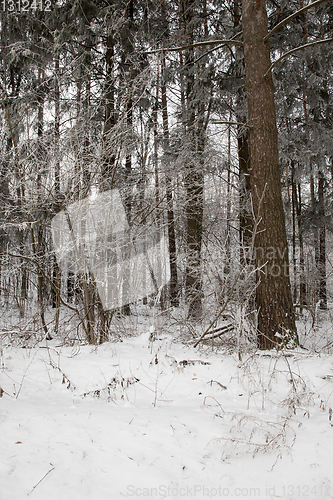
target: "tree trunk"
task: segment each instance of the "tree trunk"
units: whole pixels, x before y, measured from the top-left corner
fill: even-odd
[[[104,148],[104,155],[101,176],[102,177],[101,186],[102,192],[112,188],[114,182],[115,174],[116,156],[112,148],[113,141],[111,139],[112,130],[114,127],[116,122],[115,115],[115,99],[114,76],[113,74],[114,70],[114,39],[112,34],[108,34],[107,38],[106,57],[105,55],[106,63],[105,97],[105,116],[103,136]]]
[[[294,166],[292,163],[291,168],[291,179],[292,195],[291,199],[292,209],[292,251],[293,273],[293,302],[296,304],[298,296],[297,291],[297,269],[296,246],[296,213],[297,197],[296,184],[294,176]],[[287,173],[287,182],[289,185],[289,177]]]
[[[242,266],[249,263],[250,258],[247,258],[247,262],[245,262],[245,255],[251,243],[253,228],[253,217],[249,206],[250,204],[250,194],[251,190],[250,181],[250,155],[249,148],[248,131],[239,133],[238,138],[239,173],[240,197],[240,211],[239,215],[240,225],[239,232],[240,230],[241,260],[241,264]]]
[[[125,13],[126,23],[124,24],[122,36],[122,46],[123,50],[122,59],[122,68],[127,88],[126,113],[126,124],[128,133],[132,135],[133,127],[133,74],[134,70],[133,66],[132,55],[134,51],[133,27],[134,13],[134,0],[130,0],[127,4]],[[127,151],[125,159],[125,163],[124,180],[125,186],[123,190],[124,194],[124,199],[123,201],[126,214],[129,224],[131,223],[132,211],[132,151]],[[124,275],[122,286],[122,295],[123,305],[121,309],[122,314],[128,316],[131,314],[130,304],[128,302],[130,268],[127,265]],[[123,256],[125,264],[128,262],[127,254]]]
[[[272,74],[264,76],[271,64],[269,43],[263,40],[268,31],[268,24],[265,0],[243,0],[242,25],[243,29],[247,100],[248,106],[249,137],[251,164],[251,187],[254,212],[258,226],[255,238],[254,256],[257,269],[256,305],[258,314],[258,344],[261,349],[271,349],[292,339],[297,341],[297,337],[289,274],[288,248],[282,199],[278,150],[278,140]]]
[[[189,48],[185,52],[186,102],[185,127],[185,134],[188,141],[188,159],[185,171],[186,206],[185,210],[186,216],[187,254],[185,286],[185,292],[186,302],[189,307],[188,314],[189,318],[196,319],[200,319],[202,312],[202,296],[203,298],[201,271],[202,230],[203,214],[203,199],[204,179],[199,158],[202,154],[203,145],[197,135],[196,127],[195,96],[195,92],[194,85],[195,81],[194,68],[194,52],[193,48]],[[193,20],[194,0],[183,0],[181,3],[181,12],[186,44],[192,45],[194,40],[193,29]]]
[[[251,191],[250,182],[250,161],[249,142],[248,129],[238,124],[237,131],[238,159],[239,165],[239,229],[240,251],[240,265],[243,266],[250,263],[251,258],[244,259],[251,244],[253,228],[253,218],[250,205],[250,195]],[[236,119],[238,123],[246,123],[247,117],[243,110],[243,104],[245,97],[243,88],[239,87],[236,102]],[[243,51],[241,47],[236,47],[236,77],[241,79],[243,72],[243,66],[242,62],[243,56]],[[233,19],[234,29],[240,26],[241,17],[240,0],[234,0],[233,7]]]
[[[158,68],[156,80],[156,91],[154,107],[153,112],[153,121],[154,151],[153,159],[154,163],[154,170],[155,192],[155,199],[156,207],[159,207],[160,197],[160,185],[158,167],[158,118],[159,96],[159,68]],[[159,225],[160,225],[160,213],[158,208],[156,217]]]
[[[230,125],[228,129],[227,164],[228,164],[227,171],[227,188],[226,211],[226,228],[225,245],[226,251],[224,271],[225,275],[230,273],[231,257],[231,220],[230,222],[231,214],[231,136]],[[232,121],[232,117],[230,115],[230,121]]]
[[[170,269],[170,301],[172,307],[179,307],[178,292],[177,261],[176,244],[175,225],[173,205],[172,185],[172,181],[170,177],[170,163],[167,159],[170,153],[168,113],[165,75],[166,67],[165,56],[163,52],[161,63],[161,79],[162,83],[161,87],[162,109],[163,135],[164,159],[166,163],[165,168],[166,196],[167,206],[167,218],[169,255]],[[164,25],[166,21],[165,8],[165,1],[161,0],[161,16],[162,22]]]
[[[313,244],[314,248],[315,268],[316,276],[318,271],[319,267],[319,247],[318,228],[315,224],[313,227]],[[310,193],[311,209],[312,215],[316,218],[316,208],[315,185],[315,179],[313,173],[311,173],[310,178]],[[319,288],[318,284],[317,277],[315,276],[313,280],[314,288],[314,302],[316,303],[318,299],[319,295]]]
[[[56,49],[55,60],[54,89],[55,111],[54,133],[55,145],[55,182],[54,187],[56,204],[60,203],[60,82],[59,51]],[[53,267],[52,278],[54,286],[51,290],[52,300],[52,305],[56,310],[54,321],[54,331],[57,336],[58,331],[60,312],[61,272],[55,257],[54,258],[52,263]]]
[[[91,96],[91,44],[92,44],[91,39],[87,34],[86,43],[87,47],[86,63],[87,69],[87,73],[85,76],[85,91],[83,104],[84,110],[84,116],[85,122],[83,131],[84,137],[82,157],[83,155],[82,169],[82,186],[83,190],[82,197],[85,198],[89,193],[91,185],[90,186],[91,179],[90,164],[91,160],[90,151],[90,116],[91,108],[90,106]]]
[[[300,253],[299,261],[300,263],[300,286],[299,301],[300,305],[305,305],[307,301],[306,300],[306,293],[305,270],[304,250],[303,235],[303,227],[301,217],[301,187],[299,182],[297,185],[297,191],[296,188],[296,183],[294,180],[295,184],[294,188],[296,193],[294,193],[296,214],[297,218],[298,234]]]
[[[320,223],[319,234],[319,290],[320,308],[326,310],[327,308],[327,295],[326,272],[326,234],[325,221],[324,188],[324,178],[323,173],[319,170],[318,177],[318,190],[319,212]]]
[[[45,232],[44,224],[40,223],[35,229],[31,225],[31,233],[33,253],[37,263],[37,280],[38,298],[41,322],[47,339],[50,340],[51,338],[49,334],[45,319],[45,305],[44,296],[46,293],[45,280],[43,276],[45,268],[45,255],[46,251]],[[37,173],[37,204],[36,211],[38,214],[37,218],[41,217],[40,204],[42,203],[43,191],[42,178],[45,174],[45,163],[43,147],[44,110],[44,94],[42,89],[39,99],[37,117]],[[38,75],[40,87],[44,79],[44,69],[40,69]]]

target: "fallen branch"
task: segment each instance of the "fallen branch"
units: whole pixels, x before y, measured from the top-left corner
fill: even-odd
[[[219,337],[224,334],[230,332],[234,330],[234,327],[231,323],[222,327],[217,328],[211,331],[207,331],[207,329],[204,333],[197,342],[198,342],[203,339],[203,337],[209,334],[212,334],[205,340],[211,340],[215,338]],[[193,345],[196,347],[197,343]]]
[[[35,489],[47,476],[47,475],[55,469],[54,465],[44,476],[40,479],[32,489],[27,495],[29,496]]]

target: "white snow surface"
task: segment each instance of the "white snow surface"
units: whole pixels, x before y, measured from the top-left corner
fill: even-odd
[[[21,500],[28,497],[34,500],[119,500],[127,498],[142,499],[232,498],[249,499],[301,499],[321,500],[333,498],[333,416],[333,357],[327,354],[315,355],[301,349],[289,352],[254,352],[244,355],[240,362],[236,354],[215,353],[209,348],[194,349],[174,341],[170,335],[162,335],[152,343],[147,332],[139,336],[125,338],[123,342],[107,343],[97,347],[85,345],[67,346],[55,341],[43,341],[31,348],[7,346],[1,350],[0,383],[2,395],[0,403],[0,500]]]

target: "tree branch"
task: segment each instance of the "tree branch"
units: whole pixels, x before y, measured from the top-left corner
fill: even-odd
[[[294,18],[311,8],[322,3],[328,0],[316,0],[315,2],[311,3],[308,5],[297,11],[293,14],[283,20],[279,23],[264,37],[264,41],[268,40],[279,28]]]
[[[185,50],[186,50],[197,47],[201,47],[211,45],[221,45],[219,46],[230,45],[243,46],[243,42],[242,42],[238,40],[232,40],[211,40],[199,42],[185,46],[168,48],[162,48],[149,51],[140,52],[140,54],[148,55],[153,54],[165,52],[179,52]]]
[[[212,121],[211,124],[231,125],[233,125],[242,126],[248,128],[253,128],[253,127],[247,124],[243,123],[236,122],[230,121]]]
[[[265,78],[274,67],[277,64],[282,60],[288,56],[292,54],[305,48],[321,44],[328,42],[332,42],[333,38],[329,38],[322,40],[308,43],[299,47],[293,49],[289,51],[284,54],[273,63],[272,63],[270,67],[265,74],[264,76]]]

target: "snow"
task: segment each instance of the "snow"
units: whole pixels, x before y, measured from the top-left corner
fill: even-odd
[[[152,343],[148,330],[142,335],[124,338],[122,342],[107,343],[100,346],[66,345],[56,340],[40,342],[29,348],[4,343],[1,352],[0,386],[3,392],[0,401],[0,500],[21,500],[28,497],[34,500],[105,500],[126,498],[175,499],[191,498],[302,499],[320,500],[333,498],[332,446],[333,442],[332,412],[333,402],[333,356],[328,354],[314,354],[300,348],[291,352],[248,352],[240,362],[237,354],[202,346],[196,349],[178,342],[169,335],[160,335]]]

